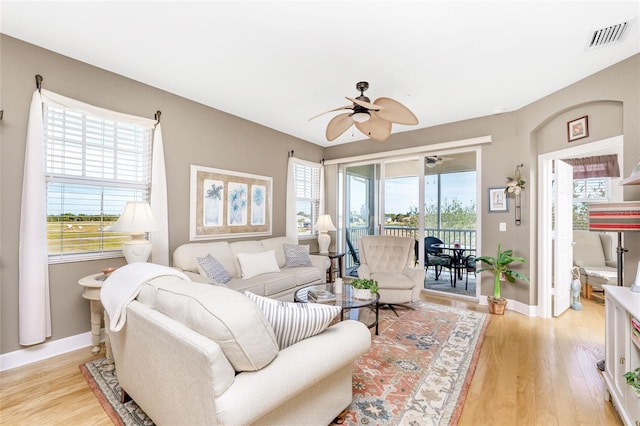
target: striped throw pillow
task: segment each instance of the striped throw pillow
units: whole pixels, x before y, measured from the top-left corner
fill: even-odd
[[[292,345],[306,338],[311,337],[320,333],[326,329],[334,318],[339,314],[342,308],[338,306],[304,303],[293,303],[262,297],[247,291],[244,294],[250,299],[254,301],[262,311],[274,330],[280,350]]]

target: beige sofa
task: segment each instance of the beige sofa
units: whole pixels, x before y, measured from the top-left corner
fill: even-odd
[[[329,257],[317,255],[309,255],[312,266],[286,268],[285,264],[286,260],[283,244],[295,245],[294,241],[285,237],[275,237],[261,240],[227,242],[225,241],[182,244],[173,252],[173,267],[182,271],[194,281],[221,284],[199,272],[197,257],[204,257],[209,254],[218,260],[232,279],[223,285],[240,292],[249,291],[255,294],[281,300],[293,301],[293,295],[296,290],[304,286],[326,282],[326,272],[330,265]],[[238,258],[238,253],[253,254],[261,253],[274,250],[279,271],[265,273],[249,278],[243,278],[243,271]]]
[[[573,252],[574,265],[580,268],[580,277],[583,288],[583,297],[591,300],[593,291],[602,292],[602,285],[616,285],[617,281],[617,262],[613,255],[613,240],[610,234],[590,231],[576,230],[573,234],[574,245]]]
[[[240,425],[253,424],[276,425],[327,425],[352,402],[352,363],[371,346],[371,333],[363,323],[350,320],[340,322],[313,336],[280,350],[269,322],[256,303],[240,293],[221,286],[190,282],[175,276],[165,276],[152,279],[143,284],[137,298],[127,305],[125,326],[118,332],[108,330],[119,382],[122,387],[157,425]],[[298,303],[295,307],[310,308]]]

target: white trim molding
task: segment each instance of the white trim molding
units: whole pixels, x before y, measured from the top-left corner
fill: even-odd
[[[538,316],[538,309],[537,305],[528,305],[524,303],[511,299],[507,299],[507,303],[506,310],[510,310],[529,317],[534,317]],[[484,306],[488,306],[488,302],[486,297],[481,297],[479,300],[479,304]]]
[[[87,348],[87,356],[91,356],[92,338],[92,332],[84,333],[57,340],[43,343],[0,355],[0,371],[3,371],[44,360],[55,356],[64,354],[78,349]],[[104,330],[101,330],[101,341],[104,341]]]

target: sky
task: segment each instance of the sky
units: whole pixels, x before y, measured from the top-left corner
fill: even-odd
[[[412,207],[418,207],[418,177],[408,177],[404,178],[387,179],[385,182],[385,209],[387,213],[407,213]],[[463,173],[450,173],[442,176],[442,202],[451,201],[455,199],[459,200],[463,206],[475,204],[476,195],[475,172],[465,172]],[[364,191],[356,191],[351,197],[352,203],[352,209],[358,210],[365,202],[365,195]],[[435,194],[436,175],[427,176],[427,194]]]

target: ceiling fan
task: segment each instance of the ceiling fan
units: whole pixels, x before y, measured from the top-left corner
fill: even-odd
[[[361,94],[355,98],[346,97],[352,104],[336,108],[317,115],[309,119],[309,121],[327,113],[342,110],[352,110],[334,117],[329,122],[326,129],[326,139],[331,142],[345,132],[355,123],[357,129],[370,138],[379,141],[385,141],[391,134],[392,123],[407,125],[418,125],[418,119],[411,111],[399,102],[387,97],[378,98],[372,104],[369,98],[363,95],[369,86],[368,82],[363,81],[356,84],[356,88]]]
[[[453,158],[447,157],[433,156],[429,156],[425,158],[425,163],[426,167],[431,168],[433,168],[443,163],[443,162],[453,160]]]

